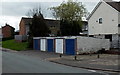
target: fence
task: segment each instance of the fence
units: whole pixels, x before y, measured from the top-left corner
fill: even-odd
[[[14,37],[16,41],[23,42],[21,41],[26,41],[27,40],[27,36],[25,35],[15,35],[15,37]]]

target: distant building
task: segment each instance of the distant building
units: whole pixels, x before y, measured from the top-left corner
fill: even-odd
[[[14,37],[14,30],[16,29],[11,26],[7,24],[6,25],[2,27],[2,37],[5,38],[10,38]]]
[[[0,28],[0,40],[2,37],[2,28]]]
[[[51,32],[51,34],[49,35],[53,36],[57,36],[58,33],[60,33],[60,21],[59,20],[45,19],[45,22],[46,24],[49,28]],[[28,35],[29,30],[29,26],[32,22],[32,18],[28,18],[22,17],[19,25],[20,30],[19,31],[19,35]],[[88,35],[88,22],[86,21],[82,21],[82,25],[83,23],[82,28],[82,35]]]
[[[87,20],[88,20],[88,32],[89,36],[92,36],[97,38],[101,38],[110,39],[111,43],[111,48],[116,48],[120,47],[120,2],[116,2],[111,0],[102,0],[104,1],[100,1],[89,16]]]
[[[22,17],[19,25],[20,31],[19,30],[19,35],[28,35],[29,30],[29,26],[32,22],[32,18],[28,18]],[[45,19],[45,22],[46,24],[49,28],[51,32],[51,35],[57,36],[57,34],[60,30],[60,21],[59,20]]]

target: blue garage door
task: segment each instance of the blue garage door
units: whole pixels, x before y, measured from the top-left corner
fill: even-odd
[[[54,50],[54,43],[53,39],[47,39],[47,48],[48,52],[53,52]]]
[[[70,55],[74,55],[75,53],[75,39],[66,39],[66,44],[65,42],[66,46],[65,45],[66,48],[66,54]]]
[[[40,50],[39,41],[39,39],[34,39],[34,50]]]

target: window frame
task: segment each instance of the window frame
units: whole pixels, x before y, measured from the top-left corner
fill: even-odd
[[[99,22],[98,20],[99,24],[101,24],[103,23],[103,19],[101,18],[99,18]]]

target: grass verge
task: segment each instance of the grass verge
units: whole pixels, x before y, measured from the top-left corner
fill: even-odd
[[[17,42],[14,40],[5,40],[7,41],[2,41],[2,47],[5,48],[6,48],[18,51],[25,50],[27,49],[27,44],[29,43],[25,42]]]

